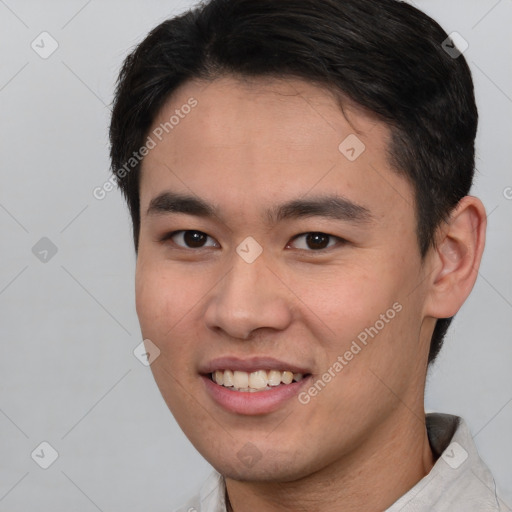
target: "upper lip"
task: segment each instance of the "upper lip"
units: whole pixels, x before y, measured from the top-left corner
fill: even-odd
[[[269,370],[290,371],[296,373],[306,374],[310,372],[305,368],[292,363],[280,360],[274,358],[261,356],[257,357],[245,358],[244,359],[232,356],[224,356],[212,360],[200,367],[199,373],[204,374],[212,373],[218,370],[223,370],[244,371],[249,373],[259,370]]]

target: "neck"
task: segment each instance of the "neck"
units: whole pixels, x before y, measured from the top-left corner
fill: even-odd
[[[423,411],[414,414],[405,407],[401,418],[394,417],[387,425],[380,425],[377,433],[355,450],[321,470],[295,481],[287,482],[263,482],[237,481],[226,477],[227,505],[228,512],[248,512],[256,510],[275,512],[298,510],[298,506],[311,512],[334,512],[342,510],[346,512],[354,512],[362,510],[373,512],[385,510],[410,489],[430,471],[434,463],[434,459],[428,439],[425,423],[425,415]]]

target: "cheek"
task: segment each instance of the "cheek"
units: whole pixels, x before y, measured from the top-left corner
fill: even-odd
[[[143,336],[155,340],[159,345],[164,343],[168,335],[172,334],[173,328],[185,314],[187,302],[186,298],[189,293],[190,287],[184,287],[178,276],[168,272],[163,266],[155,263],[146,264],[142,261],[137,263],[135,287],[136,303],[136,308]]]
[[[399,360],[417,357],[417,339],[419,330],[420,311],[414,297],[410,295],[410,280],[406,277],[410,273],[405,265],[401,267],[403,274],[375,258],[373,264],[345,265],[336,269],[332,269],[325,275],[318,274],[309,280],[296,280],[297,294],[305,299],[304,315],[311,319],[310,329],[315,330],[315,336],[319,341],[316,357],[327,368],[331,367],[341,355],[344,378],[356,383],[362,380],[368,383],[368,378],[376,378],[368,373],[370,368],[379,369],[379,373],[387,374],[399,365]],[[353,392],[352,386],[348,385],[347,391]]]
[[[299,280],[300,291],[297,295],[304,297],[304,301],[325,325],[332,336],[346,340],[357,335],[359,331],[375,323],[379,316],[388,310],[398,298],[398,293],[393,283],[377,269],[377,264],[374,270],[369,266],[346,265],[342,268],[332,269],[324,275],[318,274],[312,277],[310,281]]]
[[[182,273],[166,272],[164,266],[153,262],[147,265],[138,264],[136,274],[136,308],[143,338],[151,340],[160,350],[160,354],[151,365],[151,370],[162,395],[173,414],[181,417],[183,407],[188,407],[184,390],[191,386],[196,376],[190,363],[194,358],[194,354],[197,344],[193,341],[199,338],[194,326],[187,322],[193,303],[197,301],[197,292],[184,284],[191,280]]]
[[[196,340],[200,339],[198,323],[190,320],[198,315],[208,289],[209,280],[192,270],[185,270],[167,261],[159,262],[153,260],[147,264],[142,261],[137,263],[135,287],[137,313],[143,337],[151,339],[162,351],[172,356],[171,360],[183,359],[188,352],[193,349]],[[190,347],[188,351],[184,347]]]

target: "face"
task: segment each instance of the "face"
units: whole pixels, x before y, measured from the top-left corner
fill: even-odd
[[[431,327],[425,313],[426,267],[419,254],[412,187],[387,162],[388,127],[345,100],[343,114],[332,94],[302,80],[256,80],[244,83],[228,76],[209,83],[189,82],[177,90],[161,110],[149,133],[154,143],[142,164],[140,188],[141,220],[136,276],[136,306],[143,336],[159,348],[160,354],[150,366],[163,397],[188,439],[217,470],[230,478],[258,481],[289,481],[299,479],[379,442],[379,436],[411,421],[413,410],[423,411],[423,388]]]

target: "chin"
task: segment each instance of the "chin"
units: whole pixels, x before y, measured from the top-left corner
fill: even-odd
[[[209,458],[203,454],[206,460],[220,473],[225,477],[236,481],[267,482],[283,483],[296,481],[306,477],[316,470],[321,468],[316,468],[313,461],[306,460],[302,461],[297,461],[297,455],[278,453],[273,450],[269,450],[261,454],[254,451],[252,458],[249,454],[251,450],[249,442],[245,450],[243,448],[233,455],[220,459],[217,457]]]

